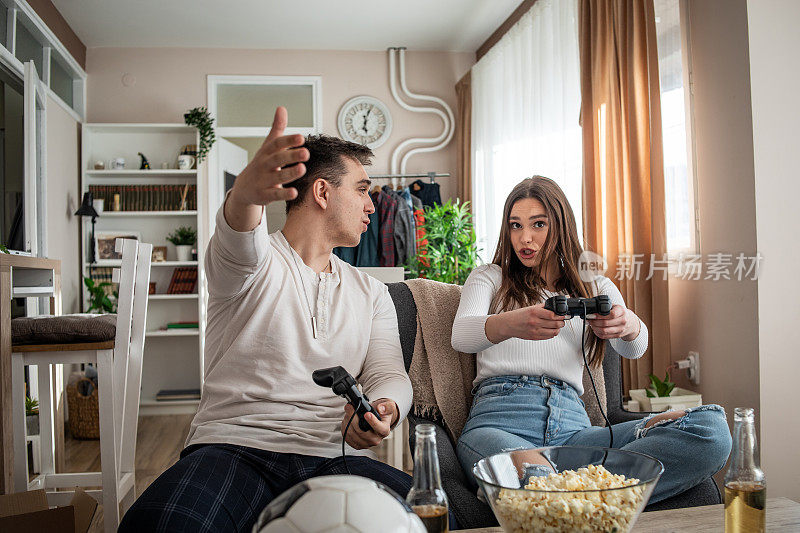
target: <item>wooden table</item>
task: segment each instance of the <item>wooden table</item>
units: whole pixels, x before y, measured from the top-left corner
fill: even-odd
[[[50,299],[50,315],[61,315],[61,277],[60,260],[0,253],[0,494],[13,493],[13,439],[11,377],[11,299],[21,297],[45,297]],[[63,398],[59,393],[61,387],[56,387],[54,411],[56,416],[55,449],[56,469],[63,471],[64,427],[64,413]],[[63,380],[54,372],[53,377],[59,383]]]
[[[683,532],[700,533],[712,532],[717,533],[724,531],[724,507],[721,503],[716,505],[642,513],[633,529],[633,533],[679,533]],[[768,531],[783,532],[800,531],[800,503],[784,498],[767,498],[766,524]],[[468,532],[479,533],[501,533],[502,529],[498,527],[463,530]]]

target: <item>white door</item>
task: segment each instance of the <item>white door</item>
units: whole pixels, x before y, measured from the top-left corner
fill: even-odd
[[[216,148],[216,170],[211,170],[212,174],[210,182],[209,236],[213,234],[215,227],[216,214],[224,199],[226,191],[231,187],[236,176],[245,168],[249,161],[247,150],[225,139],[219,137]]]
[[[216,214],[223,201],[225,193],[232,185],[234,179],[245,168],[249,161],[248,151],[219,136],[212,150],[208,162],[209,186],[207,218],[208,233],[206,238],[210,240],[215,230]],[[200,283],[203,290],[199,291],[201,315],[200,321],[205,332],[205,314],[208,298],[204,275]],[[201,386],[204,381],[205,369],[204,349],[205,343],[204,335],[200,335],[200,352],[201,356],[200,373]],[[203,246],[207,249],[208,241]]]

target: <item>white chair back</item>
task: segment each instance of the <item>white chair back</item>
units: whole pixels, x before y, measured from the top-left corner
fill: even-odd
[[[116,414],[115,437],[115,445],[119,460],[117,473],[134,471],[137,420],[140,397],[140,391],[148,298],[152,244],[139,242],[133,239],[118,239],[115,244],[116,251],[122,254],[122,264],[120,269],[115,269],[114,276],[119,276],[119,285],[117,313],[117,324],[114,353],[114,409]]]

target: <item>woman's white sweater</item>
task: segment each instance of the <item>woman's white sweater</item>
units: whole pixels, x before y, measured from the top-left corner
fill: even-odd
[[[527,340],[513,338],[494,344],[486,337],[485,326],[492,300],[501,283],[501,271],[498,265],[491,264],[476,268],[469,276],[464,286],[452,331],[452,347],[458,351],[477,354],[477,375],[474,385],[489,377],[508,375],[544,375],[565,381],[577,390],[579,395],[583,393],[582,376],[584,366],[580,341],[583,322],[578,316],[568,320],[556,337],[546,340]],[[625,358],[634,359],[642,356],[648,347],[648,329],[642,321],[639,335],[633,341],[625,341],[620,338],[610,339],[606,345]],[[611,280],[601,276],[596,282],[596,294],[609,295],[612,305],[625,306],[621,293]],[[558,293],[545,291],[545,296],[550,297]]]

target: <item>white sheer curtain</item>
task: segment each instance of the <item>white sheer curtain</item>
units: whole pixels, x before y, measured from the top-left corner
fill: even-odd
[[[578,222],[578,231],[582,238],[581,196],[582,190],[581,132],[579,125],[580,95],[577,0],[539,0],[472,69],[472,164],[473,168],[472,191],[475,229],[481,258],[488,263],[493,257],[501,225],[502,211],[505,199],[516,183],[537,173],[555,180],[565,192]]]

